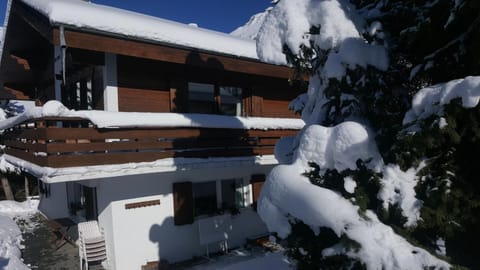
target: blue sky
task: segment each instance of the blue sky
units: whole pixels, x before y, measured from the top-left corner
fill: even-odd
[[[196,23],[201,27],[229,33],[240,26],[246,23],[251,16],[266,9],[270,4],[270,0],[92,0],[92,2],[105,5],[113,6],[167,19],[184,23]],[[7,0],[0,0],[0,22],[3,24]]]

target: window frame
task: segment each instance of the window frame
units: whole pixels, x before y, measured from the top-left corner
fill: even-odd
[[[244,88],[239,86],[227,85],[221,85],[217,83],[206,83],[202,82],[189,81],[187,84],[187,108],[189,113],[202,113],[204,112],[195,112],[190,104],[194,102],[200,102],[202,99],[191,99],[192,88],[197,87],[206,87],[210,86],[213,87],[212,97],[211,104],[212,108],[211,113],[204,113],[206,114],[212,114],[232,116],[245,116],[245,100],[246,94]],[[222,103],[222,96],[227,97],[227,95],[221,93],[223,89],[230,89],[236,89],[241,93],[238,98],[240,102],[232,103]],[[235,108],[235,114],[227,114],[222,110],[222,106],[235,104],[241,108]],[[237,95],[231,95],[234,97]]]
[[[226,212],[230,212],[234,215],[243,209],[247,209],[251,204],[251,190],[250,183],[243,177],[237,177],[235,178],[220,179],[198,182],[192,183],[192,197],[193,205],[192,210],[194,219],[199,219],[223,214]],[[215,182],[216,205],[216,209],[210,213],[197,214],[196,204],[195,189],[195,185],[197,185]],[[237,197],[233,198],[234,203],[235,207],[223,207],[224,198],[223,189],[223,185],[225,182],[234,180],[236,184],[240,184],[236,189],[240,187],[241,191],[240,195],[241,197],[240,201],[242,202],[240,206],[237,203]],[[236,194],[234,192],[234,197]]]

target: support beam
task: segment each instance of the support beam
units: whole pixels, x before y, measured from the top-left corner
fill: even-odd
[[[2,185],[3,191],[4,189],[5,196],[7,200],[14,200],[14,196],[10,186],[9,181],[7,177],[3,175],[0,175]]]
[[[103,100],[104,98],[104,110],[106,111],[119,112],[118,91],[117,68],[116,54],[106,53],[105,56],[105,64],[103,73],[104,91]]]

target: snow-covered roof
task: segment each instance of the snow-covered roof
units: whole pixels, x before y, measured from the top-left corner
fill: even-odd
[[[62,25],[75,28],[124,36],[130,38],[169,44],[177,46],[193,48],[224,54],[254,59],[258,59],[256,51],[256,45],[254,41],[236,37],[224,33],[196,27],[134,12],[107,6],[79,0],[20,0],[47,17],[52,25]]]

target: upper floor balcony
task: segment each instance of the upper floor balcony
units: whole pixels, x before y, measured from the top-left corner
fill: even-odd
[[[140,121],[132,127],[132,119],[125,121],[131,124],[120,125],[114,121],[123,122],[130,116],[140,119],[143,114],[119,113],[118,119],[112,118],[110,124],[105,123],[106,119],[97,121],[104,121],[100,127],[89,119],[82,117],[42,116],[11,125],[2,133],[5,146],[5,153],[18,158],[43,167],[60,168],[99,165],[109,165],[127,163],[148,162],[168,158],[197,158],[240,157],[270,155],[274,153],[275,144],[282,137],[294,136],[301,126],[299,119],[283,119],[261,118],[249,119],[250,124],[240,123],[238,117],[216,116],[193,115],[194,119],[188,119],[192,124],[183,124],[173,118],[184,115],[172,114],[166,114],[173,122],[156,126],[148,123],[154,120],[145,118],[144,122]],[[145,114],[145,116],[164,117],[160,114]],[[282,121],[288,124],[283,128],[279,127]],[[279,123],[268,123],[276,120]]]

